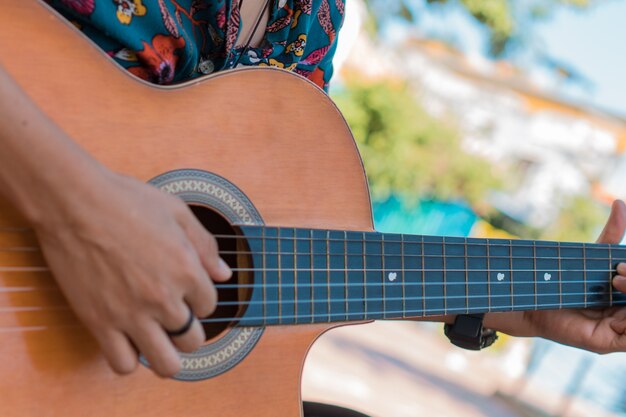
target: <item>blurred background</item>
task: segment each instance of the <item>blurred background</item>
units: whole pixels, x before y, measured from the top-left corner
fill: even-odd
[[[353,129],[369,177],[376,227],[378,231],[454,236],[521,238],[569,241],[593,241],[599,233],[613,199],[626,197],[626,50],[625,0],[347,0],[345,25],[340,35],[331,94]],[[312,348],[305,366],[302,391],[305,400],[343,405],[376,417],[433,416],[626,416],[626,354],[596,355],[543,340],[501,337],[492,348],[477,353],[454,348],[444,337],[440,323],[379,322],[336,329],[321,337]]]

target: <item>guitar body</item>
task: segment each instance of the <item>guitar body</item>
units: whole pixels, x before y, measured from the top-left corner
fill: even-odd
[[[268,225],[372,231],[371,211],[366,179],[358,152],[346,123],[330,100],[317,88],[298,76],[278,70],[247,69],[228,72],[175,87],[159,88],[137,80],[117,66],[77,31],[36,0],[5,0],[0,15],[0,63],[42,110],[84,148],[111,169],[146,181],[166,173],[184,169],[211,173],[238,188],[258,214],[256,221]],[[72,315],[38,251],[13,249],[36,247],[36,239],[24,221],[7,202],[0,200],[0,415],[4,417],[23,416],[279,416],[301,416],[300,379],[303,362],[310,344],[330,325],[268,326],[252,347],[228,368],[186,381],[158,378],[143,366],[129,377],[116,376],[108,367],[91,336]],[[222,334],[207,344],[218,344]],[[41,161],[41,169],[46,170],[46,161]]]

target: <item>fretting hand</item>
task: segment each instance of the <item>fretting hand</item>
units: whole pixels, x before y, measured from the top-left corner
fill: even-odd
[[[505,313],[489,313],[485,319],[485,325],[511,335],[520,336],[539,336],[553,341],[599,353],[626,351],[626,307],[613,307],[604,309],[569,309],[546,311],[536,311]],[[598,243],[616,244],[620,242],[626,229],[626,205],[621,201],[614,201],[609,218],[599,238]],[[613,279],[613,284],[616,289],[626,293],[626,264],[619,264],[617,269],[618,275]]]

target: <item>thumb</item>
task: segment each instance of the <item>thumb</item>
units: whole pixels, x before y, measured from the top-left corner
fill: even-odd
[[[612,205],[610,214],[606,224],[597,240],[598,243],[619,244],[622,239],[626,230],[626,204],[621,200],[615,200]]]

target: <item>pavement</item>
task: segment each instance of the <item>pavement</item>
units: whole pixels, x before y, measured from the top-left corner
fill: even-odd
[[[302,390],[303,399],[347,407],[374,417],[545,417],[549,416],[570,417],[616,417],[579,400],[571,401],[559,393],[551,393],[531,385],[523,376],[531,342],[529,339],[508,339],[504,343],[481,352],[469,352],[452,346],[442,335],[441,325],[410,322],[391,322],[387,321],[336,328],[322,336],[313,346],[307,358],[303,375]]]

